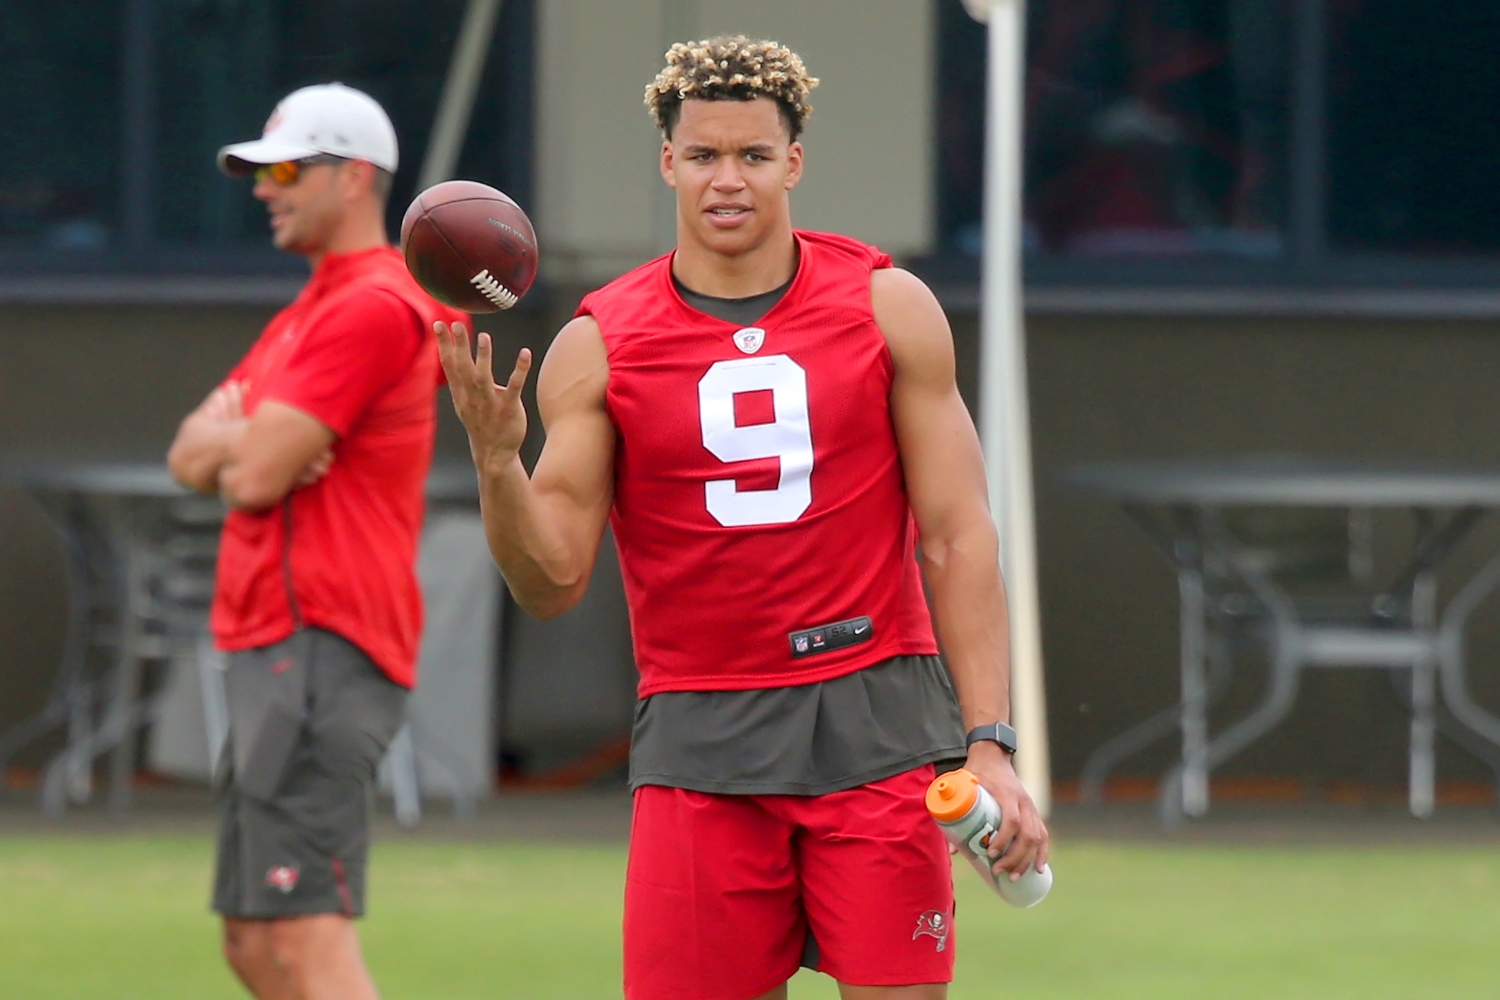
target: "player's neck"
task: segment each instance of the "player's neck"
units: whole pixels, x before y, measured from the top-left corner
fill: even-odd
[[[311,267],[314,271],[328,254],[352,254],[389,245],[382,215],[363,213],[349,215],[335,230],[326,244],[316,251],[305,255]]]
[[[734,255],[720,253],[690,239],[680,240],[672,264],[673,275],[687,288],[705,296],[730,299],[759,295],[779,288],[792,279],[797,266],[797,247],[789,226],[747,252]]]

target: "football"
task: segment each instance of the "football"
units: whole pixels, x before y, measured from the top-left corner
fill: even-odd
[[[512,308],[534,283],[538,262],[536,235],[528,217],[515,201],[497,189],[474,181],[454,180],[435,185],[418,194],[406,211],[401,228],[401,250],[410,273],[429,294],[445,304],[474,314]]]

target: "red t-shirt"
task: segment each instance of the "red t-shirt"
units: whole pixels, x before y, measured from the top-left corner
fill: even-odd
[[[232,652],[282,641],[303,625],[330,629],[362,649],[394,682],[412,687],[423,611],[415,571],[417,541],[424,515],[424,489],[433,451],[436,392],[442,377],[431,323],[465,320],[464,314],[437,304],[415,285],[395,248],[326,256],[296,300],[276,315],[228,379],[245,384],[247,416],[268,398],[314,416],[337,435],[332,469],[318,484],[293,490],[281,504],[262,512],[232,511],[225,520],[210,624],[219,647]]]
[[[605,404],[618,432],[613,522],[631,618],[642,698],[661,691],[754,689],[795,685],[836,678],[898,655],[938,652],[914,553],[916,537],[888,402],[894,366],[871,306],[871,270],[891,265],[890,257],[853,239],[799,231],[800,267],[786,294],[754,327],[742,328],[689,307],[672,283],[670,255],[649,263],[586,297],[578,311],[597,320],[607,349],[610,375]]]

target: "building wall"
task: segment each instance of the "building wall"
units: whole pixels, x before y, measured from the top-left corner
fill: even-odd
[[[101,306],[7,306],[0,306],[0,455],[77,459],[162,459],[178,424],[243,354],[273,311],[271,307]],[[0,732],[42,706],[62,647],[65,579],[61,544],[34,501],[11,484],[0,483],[0,691]],[[439,454],[462,458],[468,454],[465,439],[444,394],[439,407]],[[500,318],[485,325],[503,335],[516,321]]]
[[[1068,466],[1098,459],[1204,457],[1256,453],[1392,462],[1447,462],[1494,467],[1500,462],[1493,387],[1500,351],[1496,323],[1043,317],[1030,322],[1030,359],[1042,604],[1054,770],[1062,778],[1076,775],[1084,755],[1108,737],[1176,699],[1176,582],[1168,564],[1118,510],[1059,481]],[[1318,671],[1309,676],[1294,715],[1282,728],[1231,765],[1230,771],[1401,784],[1405,779],[1406,723],[1384,671]],[[1490,606],[1474,622],[1473,686],[1486,703],[1500,710],[1500,613]],[[1454,553],[1443,574],[1444,595],[1500,543],[1500,524],[1491,519]],[[1394,511],[1376,522],[1380,571],[1394,575],[1411,519]],[[1250,663],[1215,720],[1219,725],[1246,710],[1265,677],[1261,665]],[[1448,746],[1440,758],[1443,777],[1481,777],[1479,769]],[[1150,773],[1165,762],[1170,746],[1161,746],[1126,769]]]
[[[1492,381],[1500,367],[1500,331],[1490,322],[1091,318],[1040,316],[1029,321],[1044,641],[1055,772],[1064,781],[1074,776],[1088,749],[1175,698],[1176,594],[1170,567],[1116,509],[1059,482],[1068,466],[1096,459],[1274,453],[1383,460],[1417,459],[1500,465],[1500,435],[1493,431]],[[0,451],[86,456],[160,456],[179,418],[237,358],[267,315],[265,308],[87,307],[0,308]],[[524,743],[581,745],[618,735],[629,724],[632,680],[617,581],[608,560],[587,606],[555,622],[518,624],[507,636],[507,729]],[[1276,735],[1247,753],[1230,771],[1397,783],[1404,780],[1405,722],[1386,681],[1378,672],[1349,671],[1310,676],[1296,714]],[[39,707],[60,651],[63,616],[61,555],[55,539],[24,496],[4,487],[0,502],[0,728]],[[490,319],[503,359],[524,342],[542,348],[574,300],[559,294],[549,307]],[[1500,710],[1500,614],[1486,607],[1474,623],[1473,682],[1480,699]],[[1445,593],[1488,547],[1500,546],[1500,524],[1485,523],[1447,565]],[[976,321],[962,314],[954,318],[964,393],[974,402]],[[1242,711],[1257,693],[1262,670],[1251,662],[1220,716]],[[453,458],[466,454],[465,441],[443,397],[440,452]],[[1471,778],[1480,774],[1466,758],[1444,751],[1441,776]],[[1168,760],[1165,744],[1127,766],[1128,773],[1154,773]],[[1393,550],[1404,528],[1397,514],[1382,529]]]

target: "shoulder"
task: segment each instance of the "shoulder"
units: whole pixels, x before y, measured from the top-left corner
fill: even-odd
[[[546,352],[537,380],[538,403],[545,407],[566,404],[574,406],[603,406],[609,379],[609,360],[599,323],[590,315],[578,315],[561,329]]]
[[[892,267],[892,258],[878,248],[851,237],[831,233],[803,230],[797,230],[796,234],[805,250],[821,260],[841,260],[858,267],[868,269],[885,269]]]
[[[466,314],[437,302],[421,287],[410,273],[399,251],[392,247],[386,247],[362,257],[358,265],[345,272],[339,285],[327,293],[317,306],[319,312],[362,314],[370,318],[400,321],[410,317],[424,330],[432,320],[467,321]]]
[[[599,325],[593,316],[587,314],[576,316],[561,328],[547,352],[549,358],[555,355],[565,357],[580,353],[588,353],[595,350],[603,353],[603,340]]]
[[[362,337],[384,339],[425,332],[423,318],[415,306],[398,288],[381,281],[362,281],[348,285],[325,299],[310,319],[309,334],[330,335],[356,332]]]
[[[920,278],[901,268],[889,267],[873,271],[870,278],[871,303],[878,323],[889,336],[892,331],[901,333],[914,324],[923,326],[940,319],[945,335],[947,331],[946,316],[932,291]]]
[[[951,371],[954,366],[952,336],[946,316],[932,291],[920,278],[900,268],[888,267],[872,272],[870,282],[871,303],[876,321],[888,345],[897,374],[920,374],[930,369]]]

